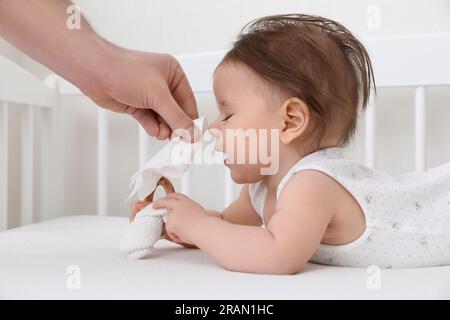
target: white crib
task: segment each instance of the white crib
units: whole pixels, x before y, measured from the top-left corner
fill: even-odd
[[[65,170],[63,158],[58,150],[62,150],[61,138],[65,130],[58,125],[58,103],[63,95],[80,95],[79,90],[67,82],[55,76],[48,77],[45,85],[16,65],[0,56],[0,68],[3,80],[0,86],[0,138],[1,144],[0,165],[1,170],[0,195],[0,230],[8,229],[8,152],[9,148],[8,125],[8,108],[20,106],[25,110],[22,121],[21,205],[20,212],[20,224],[23,225],[39,221],[33,212],[34,203],[38,199],[43,212],[53,212],[49,216],[63,215],[64,201],[63,187]],[[448,34],[422,35],[406,37],[372,38],[365,41],[373,61],[377,85],[379,88],[402,87],[415,87],[415,154],[416,170],[426,170],[426,107],[425,100],[427,87],[441,85],[450,85],[450,74],[447,60],[450,55],[450,37]],[[211,73],[225,52],[206,53],[178,56],[187,74],[193,89],[197,93],[212,92]],[[98,146],[97,215],[108,215],[108,150],[107,146],[108,124],[105,109],[98,108]],[[366,113],[366,132],[365,136],[366,164],[374,168],[376,156],[376,101],[372,99]],[[149,137],[140,128],[139,141],[139,164],[143,163],[149,158],[148,143]],[[230,203],[234,197],[232,181],[226,171],[224,178],[225,187],[224,206]],[[190,186],[188,174],[182,181],[181,192],[188,194]],[[33,181],[35,171],[39,171],[40,176],[38,189]],[[39,161],[40,165],[36,167],[36,147],[41,148]],[[34,136],[38,129],[42,140],[37,146]]]
[[[11,214],[20,214],[20,225],[30,225],[23,230],[35,230],[33,223],[39,222],[40,218],[35,216],[33,209],[37,200],[43,212],[53,212],[52,216],[64,216],[64,174],[65,170],[64,159],[60,152],[64,147],[61,138],[64,132],[58,120],[61,116],[58,106],[62,97],[66,95],[80,95],[79,91],[67,82],[55,76],[49,77],[44,84],[16,65],[4,58],[0,57],[0,156],[0,231],[8,229]],[[426,170],[426,93],[429,86],[450,86],[450,34],[438,34],[364,39],[373,62],[377,87],[382,88],[410,87],[415,88],[414,106],[415,112],[415,158],[416,170],[421,171]],[[20,212],[11,212],[8,203],[9,196],[8,183],[10,141],[8,116],[10,108],[24,107],[21,137],[22,144]],[[428,272],[422,271],[415,273],[408,272],[408,276],[418,276],[423,279],[422,287],[416,291],[408,285],[407,279],[399,282],[405,287],[401,290],[393,283],[383,294],[371,292],[367,297],[397,297],[402,294],[407,296],[450,297],[450,268],[433,268],[433,276],[427,279]],[[213,70],[225,52],[209,52],[207,53],[184,55],[178,57],[196,93],[212,91],[211,79]],[[97,216],[107,216],[108,212],[108,124],[105,110],[98,108],[98,167],[97,190]],[[374,168],[377,149],[376,128],[376,98],[371,100],[366,113],[365,152],[366,164]],[[148,138],[141,128],[139,135],[139,159],[135,162],[141,164],[150,156],[148,148]],[[224,205],[230,204],[234,196],[233,184],[227,172],[225,172],[223,182],[225,184]],[[308,296],[306,292],[288,295],[290,297],[328,297],[333,294],[339,295],[339,290],[328,290],[324,292],[314,291]],[[16,229],[4,232],[4,240],[0,237],[0,260],[3,253],[7,254],[6,245],[2,246],[1,241],[15,238],[10,236],[17,233]],[[181,182],[181,192],[189,194],[191,185],[189,174]],[[49,293],[48,297],[60,296],[73,297],[73,292],[58,293]],[[92,297],[109,296],[106,290],[101,290],[96,293],[89,292]],[[434,291],[426,286],[426,280],[432,282],[437,286],[447,283]],[[24,291],[15,291],[8,296],[34,296]],[[219,276],[221,285],[236,278],[226,276]],[[228,287],[222,294],[217,294],[212,297],[226,297],[225,293],[233,293],[232,287]],[[392,281],[402,275],[393,269],[389,275]],[[331,282],[338,287],[346,284],[335,277]],[[340,274],[347,278],[351,271],[341,268]],[[37,171],[40,177],[38,187],[33,179]],[[145,297],[161,297],[154,292],[149,295],[148,291]],[[318,278],[314,277],[309,283],[313,287]],[[35,140],[35,132],[39,132],[39,144]],[[167,268],[159,262],[155,268]],[[118,233],[117,219],[113,226]],[[255,285],[252,290],[256,292],[258,286],[250,280]],[[274,286],[278,285],[276,280],[271,280]],[[260,293],[257,297],[269,297]],[[69,220],[76,225],[78,220]],[[363,278],[366,273],[359,273]],[[246,297],[245,293],[237,296]],[[11,263],[11,270],[15,268]],[[282,285],[289,285],[282,281]],[[95,224],[97,220],[91,220]],[[204,289],[208,289],[206,283]],[[203,296],[199,294],[193,297]]]

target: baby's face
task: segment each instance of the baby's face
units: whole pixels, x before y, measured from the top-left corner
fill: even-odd
[[[267,163],[268,158],[278,155],[278,150],[273,150],[274,141],[278,145],[278,138],[271,137],[272,129],[278,130],[281,124],[281,116],[275,99],[271,99],[265,84],[243,64],[232,62],[225,62],[215,71],[213,87],[219,111],[219,117],[210,125],[210,129],[214,129],[219,135],[216,146],[217,150],[225,153],[227,157],[225,164],[230,168],[232,179],[238,183],[253,183],[262,179],[261,169],[271,165]]]

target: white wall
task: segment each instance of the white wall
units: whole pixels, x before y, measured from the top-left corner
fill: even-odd
[[[450,2],[445,0],[385,1],[349,0],[342,1],[330,0],[310,1],[288,0],[239,1],[183,0],[150,1],[132,0],[77,0],[80,7],[98,32],[117,44],[134,49],[164,52],[175,54],[222,50],[228,47],[241,27],[250,20],[264,15],[293,12],[317,14],[335,19],[341,22],[360,37],[408,34],[450,32]],[[65,117],[67,153],[66,214],[94,213],[96,209],[96,122],[96,108],[85,97],[67,98],[63,102]],[[377,138],[381,149],[377,159],[380,169],[393,173],[413,170],[413,93],[412,89],[392,90],[380,90],[378,98],[379,111],[377,117],[379,129]],[[111,200],[109,204],[111,215],[126,215],[128,210],[123,201],[127,197],[129,177],[137,168],[137,124],[124,116],[110,113],[110,151],[111,167],[110,176]],[[436,165],[450,160],[450,144],[446,142],[450,135],[450,127],[446,119],[450,119],[450,89],[432,88],[429,92],[428,128],[429,164]],[[193,176],[196,182],[193,196],[206,206],[219,209],[222,203],[223,186],[213,183],[221,173],[221,169],[216,167],[206,171],[194,169]],[[0,53],[5,54],[43,79],[50,72],[0,40]],[[214,99],[211,95],[198,95],[199,112],[212,120],[216,115]],[[350,149],[350,154],[363,160],[362,144],[364,125],[362,120],[359,135]],[[379,24],[370,24],[375,12],[379,13]],[[208,176],[208,186],[197,182]],[[14,181],[10,188],[19,190]],[[18,212],[18,206],[13,205],[11,210]],[[151,146],[155,150],[159,145],[155,144]]]

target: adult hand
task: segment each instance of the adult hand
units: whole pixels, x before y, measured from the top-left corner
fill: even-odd
[[[192,120],[198,117],[196,102],[194,96],[183,69],[175,58],[169,55],[134,51],[116,47],[110,60],[106,60],[105,75],[101,81],[102,86],[92,86],[80,89],[97,104],[116,112],[126,113],[135,118],[150,135],[162,139],[168,138],[174,129],[190,129],[188,138],[194,136],[194,129]]]
[[[34,1],[24,0],[4,1],[0,0],[0,36],[24,52],[76,86],[86,95],[99,105],[114,111],[130,114],[139,122],[150,135],[165,140],[173,130],[190,128],[194,129],[192,120],[198,117],[195,98],[184,73],[176,59],[169,55],[128,50],[115,45],[100,37],[69,0],[46,0]],[[68,24],[72,15],[79,16],[80,25],[74,26]],[[189,140],[194,141],[199,137],[195,131]],[[189,138],[181,132],[177,134]]]

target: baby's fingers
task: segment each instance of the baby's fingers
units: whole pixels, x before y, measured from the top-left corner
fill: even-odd
[[[168,235],[170,241],[177,243],[182,243],[182,240],[169,228],[165,224],[165,232],[167,237]],[[164,235],[164,232],[163,233]]]

